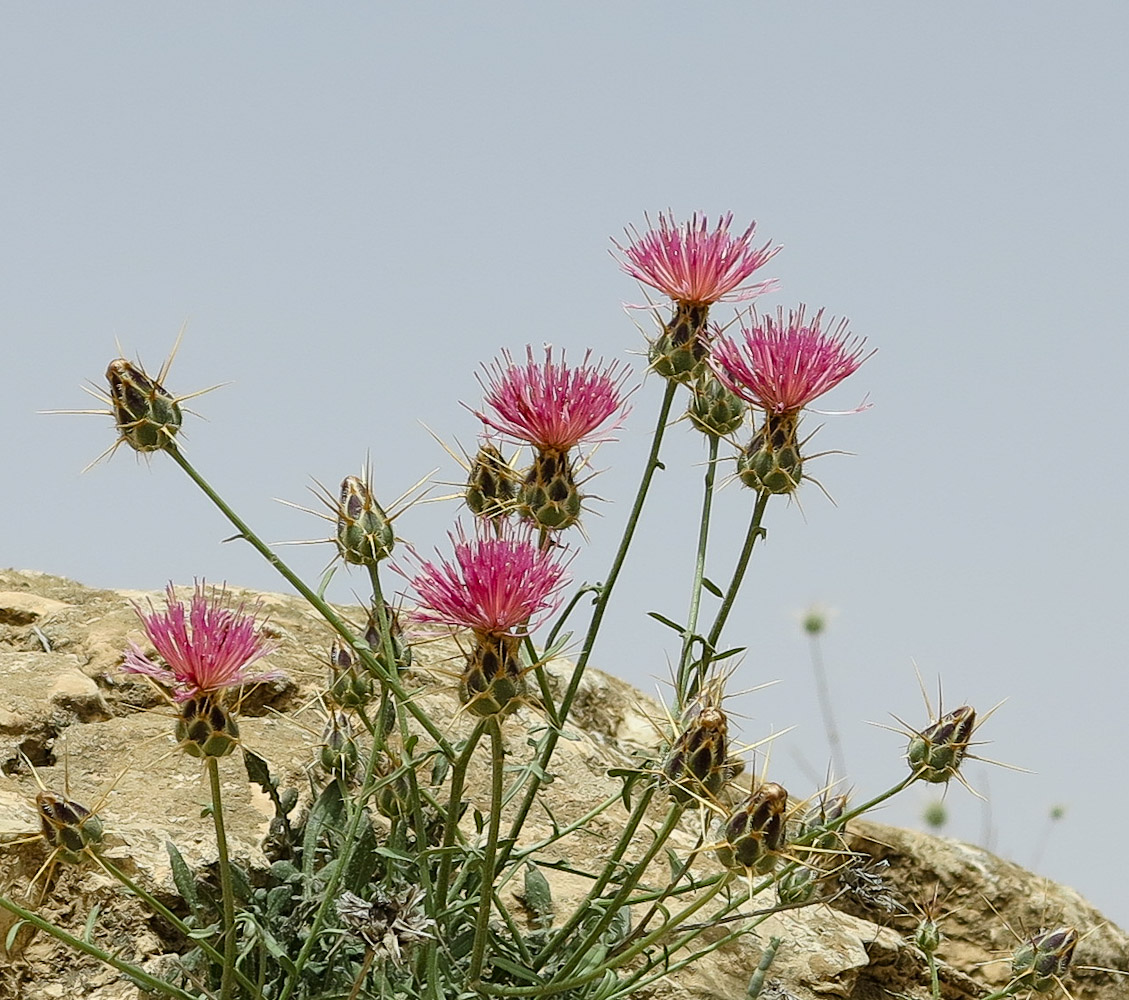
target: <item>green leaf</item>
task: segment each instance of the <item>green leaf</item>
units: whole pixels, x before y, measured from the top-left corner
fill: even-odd
[[[672,629],[681,635],[686,631],[685,627],[662,615],[655,611],[647,612],[648,616]]]
[[[302,870],[307,877],[311,877],[314,873],[317,862],[317,848],[321,837],[327,830],[340,829],[344,816],[344,806],[340,782],[334,781],[325,788],[312,805],[306,820],[302,846]]]
[[[703,576],[702,581],[703,588],[719,599],[724,599],[724,595],[722,591],[714,582]]]
[[[177,848],[171,841],[166,841],[166,848],[170,861],[170,865],[175,886],[183,899],[188,905],[193,916],[199,918],[200,903],[196,888],[196,880],[184,859]]]

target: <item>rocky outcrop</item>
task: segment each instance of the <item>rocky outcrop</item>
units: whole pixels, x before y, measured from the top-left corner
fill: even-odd
[[[179,943],[111,878],[92,863],[38,873],[47,856],[33,805],[41,786],[95,808],[106,828],[105,855],[162,899],[175,900],[165,841],[174,841],[191,866],[207,866],[215,857],[212,824],[203,812],[209,801],[197,761],[173,750],[171,713],[151,685],[118,670],[128,637],[139,638],[132,601],[159,600],[159,595],[94,590],[50,575],[0,571],[0,892],[36,903],[39,911],[78,934],[97,907],[97,938],[129,960],[155,965]],[[1129,939],[1070,889],[1049,883],[972,845],[858,821],[850,828],[850,848],[876,859],[871,871],[882,890],[844,892],[829,902],[776,914],[753,933],[650,986],[640,996],[659,998],[742,998],[769,938],[782,940],[760,995],[769,999],[928,997],[924,958],[910,940],[921,906],[940,900],[942,993],[946,1000],[975,999],[1008,980],[1008,959],[1020,936],[1052,924],[1071,924],[1084,931],[1068,986],[1075,1000],[1125,1000],[1129,980],[1104,970],[1129,969]],[[288,679],[263,686],[242,709],[242,739],[291,787],[308,788],[324,722],[315,696],[325,680],[324,658],[330,635],[298,599],[272,594],[246,595],[263,603],[279,646],[271,661]],[[545,805],[562,825],[621,787],[608,771],[653,750],[661,709],[625,683],[591,670],[575,704],[576,739],[561,741]],[[43,933],[9,933],[13,920],[0,911],[0,1000],[81,997],[97,1000],[138,1000],[139,992],[115,973],[64,949]],[[238,754],[221,761],[231,852],[254,866],[268,863],[261,849],[273,812],[267,797],[248,781]],[[419,646],[412,678],[420,700],[458,736],[468,726],[454,699],[448,663],[460,653],[450,641]],[[571,841],[569,860],[575,868],[597,857],[624,817],[612,808]],[[542,722],[534,708],[525,706],[506,721],[507,757],[528,753],[525,730]],[[563,909],[585,890],[577,878],[546,868],[556,905]],[[675,849],[693,851],[701,829],[692,815],[674,837]],[[472,769],[469,798],[482,804],[486,766]],[[527,833],[533,839],[549,832],[549,819],[534,816]],[[558,677],[567,665],[554,662],[548,669]]]

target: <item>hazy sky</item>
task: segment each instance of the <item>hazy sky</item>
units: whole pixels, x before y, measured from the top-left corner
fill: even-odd
[[[815,600],[837,609],[824,648],[853,787],[865,796],[899,779],[904,739],[866,722],[927,722],[912,664],[933,690],[942,677],[946,708],[1008,701],[981,731],[984,755],[1033,769],[1033,776],[972,763],[967,774],[989,805],[953,787],[948,830],[1031,864],[1053,805],[1066,806],[1036,867],[1075,886],[1122,924],[1129,923],[1129,870],[1108,844],[1129,821],[1119,754],[1125,730],[1125,380],[1129,362],[1120,297],[1127,271],[1126,8],[1123,3],[306,4],[234,3],[0,6],[1,326],[5,350],[1,563],[71,576],[89,585],[153,589],[199,576],[273,590],[283,582],[244,545],[220,543],[232,530],[168,461],[138,462],[125,450],[81,477],[78,472],[114,438],[109,418],[34,415],[41,409],[91,406],[79,384],[100,380],[116,344],[155,371],[186,319],[189,327],[167,385],[176,393],[231,382],[194,403],[184,446],[213,483],[270,540],[317,538],[327,526],[271,499],[308,503],[311,478],[335,486],[371,453],[377,492],[388,501],[432,469],[452,481],[461,473],[422,427],[473,448],[480,362],[542,342],[631,361],[641,380],[648,315],[621,310],[642,294],[609,256],[610,239],[656,210],[726,212],[786,247],[763,272],[782,284],[762,305],[827,307],[879,352],[824,402],[832,410],[874,401],[867,413],[825,418],[813,448],[846,451],[811,464],[836,505],[807,483],[797,504],[775,503],[727,639],[749,648],[734,685],[779,684],[735,703],[747,739],[796,725],[775,747],[770,773],[799,797],[812,792],[829,756],[798,613]],[[654,692],[677,648],[645,611],[684,616],[705,448],[683,422],[672,428],[655,491],[594,663]],[[618,442],[599,449],[589,539],[571,567],[579,580],[603,577],[640,472],[662,384],[646,378]],[[709,575],[726,579],[754,498],[734,483],[719,493]],[[409,510],[397,530],[424,552],[443,544],[457,508],[448,503]],[[915,826],[931,793],[913,788],[877,818]],[[331,555],[328,547],[288,549],[295,567],[314,580]],[[338,574],[332,596],[349,601],[363,581]]]

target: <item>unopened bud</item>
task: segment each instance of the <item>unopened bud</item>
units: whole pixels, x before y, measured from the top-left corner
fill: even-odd
[[[127,360],[119,358],[111,362],[105,374],[109,383],[109,396],[114,418],[121,440],[141,453],[167,449],[182,425],[182,412],[177,400],[158,382]]]
[[[390,555],[395,543],[394,533],[390,519],[375,499],[368,484],[360,477],[350,476],[343,479],[337,511],[336,540],[341,557],[348,563],[356,565],[373,566]]]
[[[1012,962],[1013,982],[1019,986],[1032,989],[1036,992],[1047,992],[1059,985],[1063,976],[1067,973],[1079,938],[1078,932],[1072,927],[1064,927],[1038,933],[1016,951]]]
[[[763,874],[775,866],[777,852],[784,841],[785,819],[788,802],[787,791],[777,783],[765,782],[759,786],[737,810],[731,814],[722,827],[722,843],[716,850],[717,859],[727,868]]]
[[[320,762],[324,770],[333,777],[345,778],[355,770],[359,755],[358,747],[353,735],[353,728],[348,716],[341,712],[333,712],[323,734],[323,743],[320,754]]]
[[[505,462],[500,451],[491,444],[484,443],[480,447],[471,465],[465,495],[465,502],[472,513],[479,517],[492,519],[506,516],[514,510],[517,491],[517,476],[513,468]]]
[[[928,955],[934,954],[941,943],[942,937],[939,926],[935,920],[930,917],[925,917],[918,925],[914,934],[914,942],[920,950]]]
[[[386,661],[386,652],[382,636],[377,608],[372,608],[369,612],[364,635],[365,640],[377,661],[390,673],[400,673],[409,668],[412,662],[412,647],[404,642],[399,617],[391,605],[386,603],[384,609],[389,628],[389,637],[395,664],[389,665]]]
[[[721,706],[721,680],[715,679],[705,685],[697,698],[684,713],[682,725],[662,766],[662,773],[668,784],[671,796],[677,801],[693,807],[702,799],[716,799],[725,783],[733,779],[741,770],[741,763],[729,757],[728,732],[728,718]]]
[[[737,458],[737,474],[742,483],[749,488],[773,494],[790,494],[796,490],[802,479],[803,463],[797,438],[798,412],[775,413],[767,412],[764,423]]]
[[[907,747],[906,758],[916,778],[932,783],[945,783],[957,774],[969,747],[976,723],[976,713],[972,707],[963,706],[947,714],[920,733],[912,736]]]
[[[99,847],[103,838],[103,825],[96,815],[76,801],[43,790],[37,795],[36,803],[43,836],[59,853],[59,857],[69,863],[77,863],[87,849]]]
[[[736,431],[741,425],[746,409],[746,403],[708,372],[697,377],[692,387],[693,395],[687,414],[695,428],[705,434],[715,437],[724,437]]]
[[[330,649],[327,700],[336,706],[346,709],[358,708],[367,704],[373,698],[373,680],[368,671],[360,668],[350,650],[333,642]]]

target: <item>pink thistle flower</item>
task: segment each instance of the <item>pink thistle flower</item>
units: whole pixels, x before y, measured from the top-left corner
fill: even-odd
[[[550,614],[559,604],[559,592],[567,579],[557,548],[539,549],[530,527],[503,521],[498,529],[480,527],[474,539],[467,539],[461,524],[450,537],[454,545],[454,560],[440,559],[438,563],[420,560],[420,570],[413,578],[397,567],[420,597],[420,607],[411,616],[416,622],[430,622],[471,629],[478,633],[494,635],[524,633],[533,627],[530,620]]]
[[[741,324],[740,339],[718,336],[711,347],[710,364],[718,379],[739,397],[772,413],[795,413],[832,388],[856,370],[871,355],[862,356],[865,340],[849,336],[847,319],[842,319],[825,332],[822,328],[823,309],[808,320],[802,305],[785,316],[783,309],[778,310],[776,318],[749,313],[750,325]]]
[[[757,223],[752,223],[740,236],[729,233],[732,212],[721,217],[711,233],[706,215],[694,214],[689,222],[678,226],[671,216],[660,213],[657,225],[641,235],[634,227],[626,230],[631,242],[625,247],[614,241],[615,246],[626,258],[621,264],[622,268],[638,280],[659,290],[677,302],[708,305],[718,301],[745,301],[772,289],[777,283],[772,279],[742,288],[738,287],[778,252],[782,246],[772,247],[770,242],[757,250],[751,245]]]
[[[625,400],[620,391],[629,371],[615,362],[603,366],[589,363],[591,351],[587,351],[580,366],[569,366],[563,359],[553,362],[551,347],[545,347],[545,362],[535,362],[531,346],[527,348],[527,363],[519,366],[507,351],[503,351],[504,362],[496,361],[478,377],[485,394],[485,401],[496,413],[493,417],[478,411],[473,411],[486,425],[515,439],[526,442],[541,450],[564,453],[580,443],[609,440],[607,435],[618,427],[626,413]],[[619,415],[613,424],[598,435],[601,426],[618,411]]]
[[[135,608],[149,639],[168,667],[164,667],[149,658],[137,644],[131,641],[123,663],[124,671],[149,676],[171,687],[179,703],[197,696],[278,677],[278,671],[249,675],[247,667],[277,647],[264,637],[254,613],[245,611],[242,603],[232,608],[224,590],[205,592],[203,583],[198,583],[188,606],[178,599],[171,582],[166,589],[167,610],[146,614]]]

